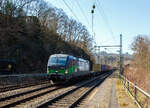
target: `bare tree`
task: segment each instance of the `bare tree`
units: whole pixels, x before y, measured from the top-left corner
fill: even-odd
[[[138,36],[133,43],[132,48],[135,53],[134,52],[136,62],[136,66],[137,64],[139,68],[143,68],[141,69],[147,72],[149,71],[150,63],[149,65],[150,57],[150,39],[149,41],[148,37],[144,36]]]

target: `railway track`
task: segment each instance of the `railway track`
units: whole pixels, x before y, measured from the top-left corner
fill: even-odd
[[[82,100],[83,99],[96,87],[109,75],[107,74],[108,75],[103,76],[105,77],[97,78],[91,81],[77,87],[57,97],[45,103],[38,106],[38,108],[72,108],[77,107]],[[99,79],[101,80],[98,80]]]
[[[2,87],[0,87],[0,93],[3,92],[4,92],[17,89],[29,87],[37,85],[46,84],[50,82],[48,81],[44,81],[46,82],[42,82],[38,83],[40,82],[34,83],[28,83],[24,84],[10,85]]]
[[[40,96],[56,90],[62,87],[58,87],[54,85],[53,86],[49,85],[47,86],[41,87],[33,89],[19,93],[12,95],[0,98],[0,108],[4,108],[13,107],[21,103],[23,103],[30,100],[34,98],[36,98]]]
[[[4,97],[0,97],[0,108],[6,108],[10,107],[15,108],[33,108],[37,107],[41,108],[50,107],[54,108],[59,107],[63,107],[61,106],[68,107],[73,107],[77,106],[84,97],[89,93],[101,82],[108,76],[108,74],[106,75],[102,75],[100,76],[87,81],[81,82],[77,84],[68,86],[47,86],[30,90],[23,92],[19,93]],[[101,79],[98,81],[96,80]],[[64,101],[65,100],[67,101]]]

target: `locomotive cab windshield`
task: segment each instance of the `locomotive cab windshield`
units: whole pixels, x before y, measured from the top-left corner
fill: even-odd
[[[51,66],[56,65],[65,66],[66,64],[67,58],[65,57],[51,57],[50,60],[49,65]]]

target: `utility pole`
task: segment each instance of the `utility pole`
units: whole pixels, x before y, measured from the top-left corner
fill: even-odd
[[[106,54],[106,47],[105,49],[105,53],[104,58],[105,64],[106,66],[106,60],[107,62],[106,58],[107,60],[106,56],[107,52]]]
[[[93,4],[91,12],[92,16],[92,31],[94,34],[94,28],[93,30],[94,22],[94,16],[95,4]]]
[[[122,48],[122,34],[120,34],[120,74],[122,75],[123,74],[123,70],[122,65],[123,65],[123,61]]]
[[[101,58],[100,55],[101,57],[100,50],[100,46],[98,46],[99,50],[99,56],[98,54],[99,57],[98,62],[100,65],[101,61],[100,63]]]
[[[99,46],[94,46],[95,50],[99,50],[100,53],[100,48],[103,47],[105,48],[105,52],[106,52],[106,48],[109,47],[109,48],[112,47],[116,47],[120,48],[120,52],[119,50],[120,54],[120,65],[119,70],[120,68],[120,74],[123,74],[123,59],[122,46],[122,34],[120,34],[120,45],[113,45]],[[100,58],[100,57],[99,55],[98,61],[102,60]],[[106,62],[106,57],[104,57],[105,59],[104,63],[105,61],[105,65],[107,61]],[[97,62],[100,63],[102,62]],[[99,49],[96,49],[97,48]],[[99,60],[99,59],[100,59],[100,60]]]

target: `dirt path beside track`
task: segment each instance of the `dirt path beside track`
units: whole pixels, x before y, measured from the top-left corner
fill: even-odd
[[[133,101],[129,96],[123,87],[119,82],[118,84],[119,79],[117,78],[117,74],[118,72],[117,71],[111,75],[99,86],[83,101],[79,107],[80,108],[137,108],[137,107],[134,103]]]
[[[112,102],[114,101],[115,102],[117,102],[117,100],[110,99],[112,98],[117,99],[112,96],[115,96],[116,98],[116,95],[114,91],[115,91],[115,79],[113,78],[113,74],[110,76],[99,86],[83,101],[82,105],[80,105],[80,108],[118,108],[117,104],[118,103],[114,104],[116,106],[112,107],[108,107],[113,105],[111,105],[112,104],[113,104]],[[111,101],[112,101],[111,103],[110,101]]]

